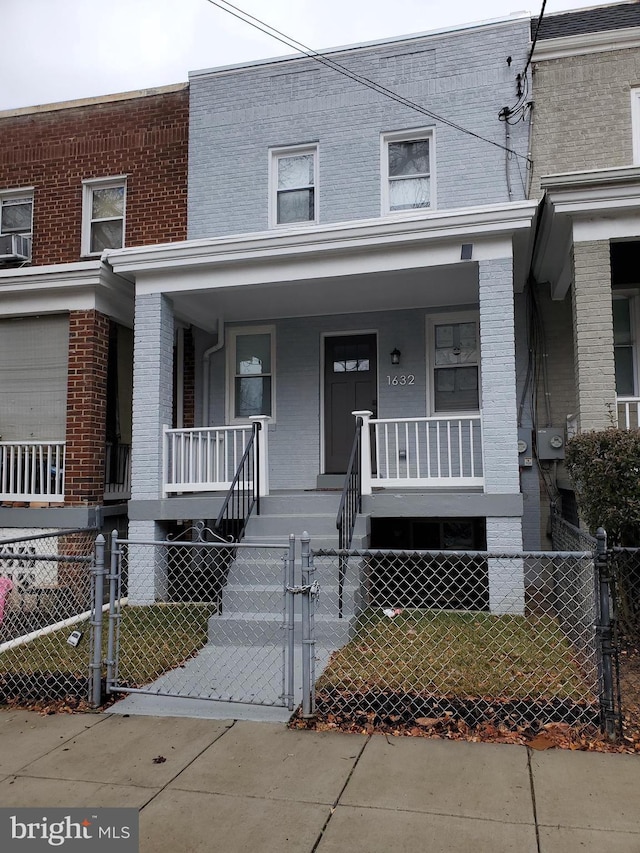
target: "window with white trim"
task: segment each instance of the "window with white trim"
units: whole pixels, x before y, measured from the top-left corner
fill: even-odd
[[[100,254],[104,249],[125,247],[126,177],[120,176],[116,178],[89,180],[83,181],[83,210],[82,255]]]
[[[640,164],[640,88],[633,88],[631,91],[631,114],[632,136],[633,162],[634,166]]]
[[[33,192],[30,188],[20,190],[0,191],[0,235],[15,234],[27,237],[31,236],[32,232],[33,208]]]
[[[432,208],[435,206],[433,174],[433,130],[421,130],[419,131],[387,133],[382,135],[381,163],[382,167],[382,213],[393,213]]]
[[[274,149],[270,153],[270,226],[318,222],[318,150],[317,145]]]
[[[480,408],[480,350],[479,319],[476,313],[469,312],[464,314],[435,316],[429,319],[428,331],[431,393],[430,398],[431,411],[435,414],[453,412],[478,412]]]
[[[228,419],[230,423],[247,421],[250,416],[257,415],[275,416],[275,330],[273,326],[235,328],[229,331],[228,362]]]

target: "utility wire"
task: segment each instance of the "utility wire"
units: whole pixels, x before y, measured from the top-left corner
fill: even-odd
[[[500,119],[512,124],[521,119],[524,119],[527,107],[527,100],[529,92],[529,87],[527,73],[531,63],[541,25],[543,20],[547,0],[543,0],[540,13],[537,20],[536,28],[532,43],[523,72],[518,77],[518,81],[523,87],[523,92],[519,97],[517,102],[513,107],[502,110],[500,114]],[[513,118],[517,113],[520,113],[514,122]]]
[[[211,4],[280,42],[293,49],[360,84],[374,91],[424,115],[441,122],[451,128],[494,146],[528,162],[529,158],[516,151],[466,128],[424,107],[372,80],[351,70],[325,55],[316,51],[236,6],[226,0],[206,0]]]

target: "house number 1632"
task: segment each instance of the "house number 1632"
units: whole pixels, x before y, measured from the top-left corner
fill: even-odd
[[[395,375],[387,375],[387,379],[388,385],[393,386],[400,386],[411,385],[415,384],[415,374],[397,374]]]

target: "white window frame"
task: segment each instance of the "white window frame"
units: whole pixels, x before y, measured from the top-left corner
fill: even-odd
[[[629,303],[630,322],[631,340],[630,345],[632,350],[633,378],[634,391],[631,396],[635,398],[639,397],[640,361],[640,347],[637,345],[640,339],[639,328],[640,313],[638,304],[640,297],[637,289],[629,288],[631,289],[617,289],[612,291],[612,302],[617,299],[627,299]],[[616,388],[616,396],[622,399],[626,399],[625,395],[619,395]],[[614,343],[614,354],[615,352],[615,341]]]
[[[317,143],[273,148],[269,152],[269,228],[304,228],[319,222],[319,147]],[[292,223],[278,223],[278,163],[281,158],[287,157],[308,155],[313,154],[314,160],[314,218],[308,220]]]
[[[633,165],[640,165],[640,87],[638,88],[632,88],[630,93],[631,101],[631,119],[632,135]]]
[[[271,410],[270,423],[276,423],[276,330],[275,325],[269,325],[255,326],[249,325],[229,329],[227,335],[226,392],[226,421],[228,425],[250,423],[249,418],[235,417],[235,383],[236,343],[239,336],[269,334],[271,338],[270,349],[271,369],[270,373],[271,381]]]
[[[91,252],[91,231],[93,222],[92,215],[92,206],[93,192],[97,190],[118,187],[123,187],[124,191],[122,223],[122,247],[117,248],[124,248],[126,244],[126,218],[127,196],[127,175],[121,175],[105,178],[87,179],[82,182],[83,188],[82,228],[81,251],[82,256],[93,257],[99,257],[103,251]]]
[[[479,309],[460,312],[428,315],[426,319],[426,348],[427,416],[442,416],[461,417],[480,414],[482,412],[481,354],[480,321]],[[475,322],[477,331],[478,353],[477,367],[478,371],[478,409],[465,410],[442,410],[436,411],[435,404],[435,337],[435,326],[442,325]]]
[[[402,131],[385,132],[381,134],[381,212],[383,216],[414,216],[418,213],[430,212],[436,210],[436,175],[435,152],[435,127],[422,128]],[[418,207],[410,209],[396,211],[390,209],[390,202],[389,185],[390,181],[389,170],[389,143],[396,142],[411,142],[420,140],[429,140],[429,148],[430,205],[426,207]]]
[[[25,188],[0,190],[0,206],[6,201],[31,200],[31,224],[29,230],[17,232],[12,231],[2,232],[2,219],[0,215],[0,235],[17,233],[21,236],[31,237],[33,232],[34,195],[34,187],[23,187]]]

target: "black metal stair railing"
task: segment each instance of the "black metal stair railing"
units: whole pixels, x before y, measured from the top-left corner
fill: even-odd
[[[359,416],[356,420],[356,428],[336,521],[338,531],[339,551],[343,552],[351,547],[356,520],[361,508],[362,491],[361,484],[361,437],[363,420]],[[348,556],[341,553],[339,557],[338,600],[338,618],[343,618],[343,600],[344,584],[348,562]]]
[[[260,512],[259,446],[258,435],[261,425],[258,421],[253,424],[253,430],[217,518],[214,527],[214,531],[226,540],[238,542],[243,538],[248,520],[255,506],[258,516]]]

